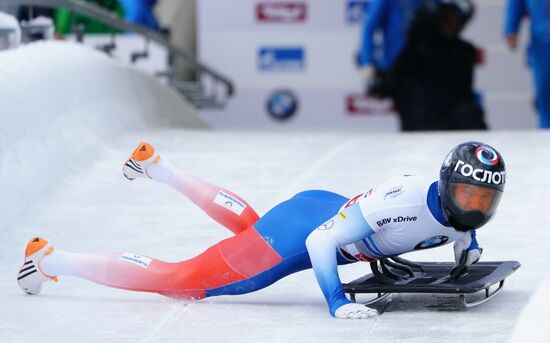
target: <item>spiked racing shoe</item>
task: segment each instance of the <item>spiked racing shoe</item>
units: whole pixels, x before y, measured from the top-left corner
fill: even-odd
[[[122,168],[123,174],[128,180],[133,180],[139,177],[151,178],[147,173],[147,167],[153,164],[158,162],[160,159],[160,155],[156,151],[153,146],[146,142],[141,142],[125,163]]]
[[[52,280],[57,281],[57,277],[53,276],[49,276],[43,273],[39,266],[40,261],[54,250],[53,246],[49,245],[47,240],[37,237],[35,237],[29,241],[26,247],[25,254],[25,259],[24,263],[20,269],[17,280],[19,285],[24,292],[31,295],[36,295],[41,291],[41,287],[44,282]]]

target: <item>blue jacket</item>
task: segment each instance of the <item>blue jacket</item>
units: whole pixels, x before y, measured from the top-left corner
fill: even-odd
[[[530,21],[531,40],[535,45],[542,44],[550,44],[550,0],[508,0],[506,15],[504,32],[505,36],[518,33],[520,24],[524,16],[530,16],[531,22]]]
[[[405,43],[408,28],[416,12],[421,8],[422,0],[372,0],[365,17],[362,34],[359,55],[359,65],[373,65],[382,70],[387,70],[395,60]],[[380,46],[374,43],[373,37],[378,30],[382,33],[383,41]]]
[[[153,9],[156,4],[157,0],[121,0],[120,3],[122,4],[125,14],[125,19],[130,22],[150,28],[156,30],[160,27],[159,26],[154,14]]]

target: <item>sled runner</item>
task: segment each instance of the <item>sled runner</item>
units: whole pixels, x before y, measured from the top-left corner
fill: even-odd
[[[356,302],[356,294],[367,293],[377,293],[377,297],[364,305],[370,305],[378,302],[386,298],[393,293],[438,293],[459,294],[461,302],[465,308],[475,307],[484,303],[498,294],[502,289],[506,278],[521,266],[519,262],[513,261],[480,262],[466,267],[464,260],[458,265],[448,262],[413,262],[397,257],[391,257],[370,263],[372,273],[343,285],[345,292],[349,294],[352,301]],[[473,294],[484,290],[485,295],[482,299],[470,302],[466,298],[466,294]],[[491,292],[490,287],[497,284],[497,288]]]

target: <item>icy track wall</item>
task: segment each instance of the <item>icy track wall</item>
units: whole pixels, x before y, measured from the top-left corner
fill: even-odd
[[[151,77],[135,69],[125,66],[90,48],[75,44],[59,42],[35,43],[15,50],[0,52],[0,217],[0,232],[17,216],[23,214],[26,207],[43,192],[47,192],[73,168],[92,163],[94,147],[131,130],[160,127],[175,127],[204,128],[205,124],[198,118],[191,107],[174,92]]]

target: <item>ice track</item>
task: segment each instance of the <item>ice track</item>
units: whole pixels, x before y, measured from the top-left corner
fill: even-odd
[[[27,179],[16,178],[18,169],[23,176],[28,165],[3,165],[3,169],[16,167],[14,181],[39,185],[41,175],[49,182],[22,202],[11,188],[2,188],[3,203],[18,209],[17,214],[2,212],[5,217],[0,235],[0,342],[34,342],[39,341],[82,342],[335,342],[339,341],[374,342],[506,342],[521,311],[538,286],[550,272],[548,265],[550,237],[547,226],[549,202],[550,135],[542,132],[517,132],[396,135],[392,134],[272,133],[219,132],[182,128],[141,125],[132,129],[106,133],[73,151],[75,164],[69,159],[57,164],[55,158],[41,158],[41,170]],[[150,140],[174,165],[241,194],[260,214],[299,190],[321,188],[352,196],[366,190],[387,178],[403,174],[428,174],[436,178],[440,163],[448,150],[457,143],[468,139],[482,140],[495,146],[505,157],[508,168],[507,187],[496,219],[478,232],[478,239],[484,250],[483,260],[519,260],[523,266],[509,278],[503,292],[490,302],[469,311],[458,310],[458,299],[449,296],[399,295],[382,308],[383,314],[373,320],[338,320],[330,317],[312,271],[295,274],[266,289],[248,295],[211,298],[196,302],[177,301],[154,294],[136,293],[108,288],[68,277],[61,277],[59,283],[47,283],[39,296],[27,296],[18,289],[16,278],[26,242],[34,235],[42,236],[62,250],[89,252],[133,252],[173,261],[191,257],[230,234],[175,191],[149,180],[127,181],[121,174],[122,163],[140,140]],[[404,256],[414,260],[452,260],[452,247],[447,246]],[[347,281],[368,272],[368,265],[358,263],[340,269],[342,280]],[[19,151],[22,160],[33,152],[33,145]],[[115,113],[99,113],[107,118]],[[55,149],[49,156],[62,153]]]
[[[549,144],[548,135],[523,133],[385,136],[335,135],[297,135],[218,133],[182,130],[156,130],[130,134],[104,147],[87,166],[78,168],[27,210],[24,218],[12,223],[2,237],[0,298],[2,305],[0,328],[6,341],[33,341],[39,338],[71,342],[77,337],[82,340],[111,342],[128,341],[249,341],[334,341],[348,336],[358,341],[465,342],[481,337],[487,342],[503,342],[511,331],[521,308],[548,271],[544,262],[550,257],[547,247],[550,242],[546,226],[548,180],[546,163],[535,165],[524,162],[534,156],[545,162],[547,153],[541,148],[534,150],[528,148]],[[121,164],[139,139],[151,140],[174,164],[242,194],[262,214],[280,199],[299,189],[322,188],[353,195],[388,177],[405,173],[427,173],[435,176],[440,160],[450,144],[470,138],[482,139],[500,148],[509,166],[509,182],[497,218],[477,234],[486,260],[518,259],[524,266],[510,278],[503,293],[489,303],[470,311],[457,311],[458,301],[453,297],[417,295],[396,296],[380,317],[374,320],[352,321],[337,320],[330,317],[311,271],[293,275],[266,289],[249,295],[217,297],[191,303],[171,300],[158,295],[134,293],[110,289],[73,278],[62,278],[58,284],[47,284],[40,296],[25,296],[16,286],[15,277],[26,240],[35,235],[43,236],[64,250],[97,252],[130,251],[173,261],[193,256],[229,234],[170,188],[147,180],[125,181],[120,172]],[[413,259],[451,260],[451,248],[447,247],[408,255]],[[342,269],[342,279],[349,280],[366,272],[367,265],[356,264]]]

